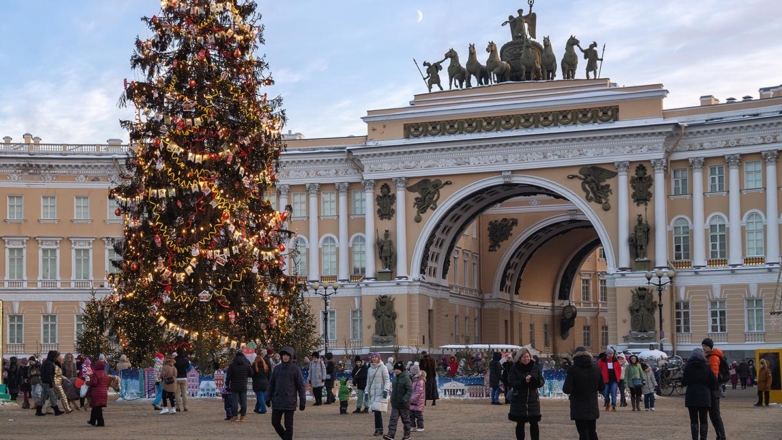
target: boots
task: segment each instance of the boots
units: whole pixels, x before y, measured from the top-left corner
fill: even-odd
[[[362,414],[368,414],[369,410],[369,407],[365,407],[362,412]]]
[[[64,412],[60,410],[58,406],[54,406],[53,408],[55,417],[56,416],[59,416],[63,414],[64,414]]]
[[[691,429],[691,436],[692,440],[699,440],[699,424],[697,423],[690,423]]]
[[[642,396],[637,396],[636,399],[637,399],[636,406],[638,411],[640,412],[641,410],[642,400]]]
[[[708,423],[704,423],[700,424],[700,440],[707,440],[708,428]]]
[[[40,405],[36,405],[36,411],[35,415],[38,416],[45,416],[45,415],[42,411],[42,406]]]

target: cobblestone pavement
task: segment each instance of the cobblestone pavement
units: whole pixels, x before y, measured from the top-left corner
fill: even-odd
[[[218,399],[191,399],[188,412],[162,416],[153,410],[149,400],[115,402],[115,397],[110,397],[109,407],[103,410],[107,428],[94,428],[86,424],[89,412],[75,412],[61,416],[34,417],[34,410],[24,410],[14,405],[0,406],[0,438],[19,438],[23,436],[51,439],[144,439],[159,438],[216,439],[277,439],[270,423],[271,412],[262,415],[249,412],[245,423],[232,423],[223,420],[222,402]],[[493,406],[486,400],[440,400],[435,407],[427,406],[424,412],[426,431],[411,433],[414,439],[472,439],[490,438],[513,439],[515,425],[507,420],[508,405]],[[637,439],[650,440],[690,440],[689,424],[683,396],[657,397],[656,411],[632,412],[629,407],[602,414],[598,422],[598,433],[601,440]],[[755,388],[746,390],[728,390],[728,396],[721,401],[728,439],[767,440],[782,439],[782,406],[774,405],[767,408],[754,408],[756,393]],[[294,434],[296,439],[363,439],[373,437],[373,414],[357,414],[339,415],[338,404],[315,407],[310,403],[304,412],[296,412]],[[569,419],[568,401],[544,399],[542,405],[541,439],[577,439],[574,425]],[[395,438],[402,439],[401,422]],[[715,437],[710,425],[709,439]],[[249,399],[248,405],[254,405],[254,399]],[[387,425],[389,413],[383,416]],[[350,412],[356,403],[351,401]]]

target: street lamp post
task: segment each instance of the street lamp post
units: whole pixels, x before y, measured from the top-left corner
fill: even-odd
[[[663,346],[664,333],[663,328],[663,319],[662,310],[663,306],[662,299],[662,295],[663,287],[672,284],[675,275],[675,271],[671,270],[664,271],[663,269],[657,269],[654,273],[648,270],[645,274],[648,286],[656,286],[658,293],[659,323],[659,340],[660,338],[659,347],[660,351],[664,351]],[[663,277],[667,277],[668,281],[663,281]],[[652,277],[656,277],[656,281],[652,281]]]
[[[322,285],[317,281],[310,284],[310,288],[318,295],[324,299],[324,310],[325,314],[324,319],[324,347],[325,353],[328,353],[329,329],[329,307],[330,297],[336,294],[339,287],[338,282],[329,282]],[[331,293],[328,289],[332,289]]]

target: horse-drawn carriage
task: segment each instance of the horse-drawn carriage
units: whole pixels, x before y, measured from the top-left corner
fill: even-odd
[[[670,396],[675,391],[682,396],[686,391],[686,386],[682,385],[683,369],[683,359],[677,355],[669,359],[662,365],[659,384],[660,394]]]

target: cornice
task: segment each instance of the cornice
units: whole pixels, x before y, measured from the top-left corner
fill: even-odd
[[[687,127],[684,137],[674,151],[679,152],[688,152],[760,145],[770,146],[769,144],[782,143],[782,119],[776,118],[772,120],[754,121],[750,120],[730,121],[719,125],[717,120],[712,124]]]
[[[283,154],[280,159],[280,172],[278,173],[280,180],[287,184],[310,183],[314,179],[321,183],[360,182],[363,174],[346,158],[344,151],[337,157],[324,157],[316,152],[310,155],[287,156]]]
[[[5,293],[0,290],[0,300],[10,302],[16,301],[21,302],[35,302],[58,301],[85,302],[91,300],[91,291],[82,289],[23,289],[23,293]],[[99,300],[111,293],[111,288],[93,288],[96,296]]]

